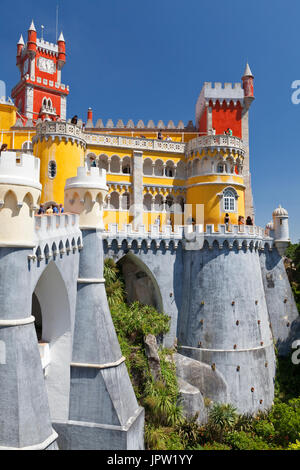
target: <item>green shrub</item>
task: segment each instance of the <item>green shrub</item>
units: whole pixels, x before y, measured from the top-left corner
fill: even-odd
[[[178,434],[173,428],[169,427],[156,427],[150,424],[145,424],[145,436],[146,448],[149,450],[185,450],[185,447]]]
[[[300,431],[300,398],[296,399],[288,400],[288,403],[282,403],[277,400],[272,409],[269,415],[269,420],[273,423],[275,431],[275,438],[276,442],[284,447],[287,447],[289,443],[295,443],[299,437]]]
[[[293,444],[291,444],[288,446],[288,450],[300,450],[300,440],[295,440],[297,441]]]
[[[273,423],[266,420],[260,420],[255,422],[254,428],[256,435],[263,439],[263,440],[271,442],[274,440],[275,433],[275,429]]]
[[[212,443],[207,443],[202,446],[200,450],[212,451],[219,450],[231,450],[231,447],[225,444],[223,444],[216,442],[210,442]]]
[[[178,425],[176,429],[181,439],[185,444],[186,448],[191,448],[195,449],[199,444],[201,438],[201,434],[199,424],[197,423],[198,415],[199,414],[195,414],[195,416],[191,418],[186,418]]]
[[[243,431],[239,432],[236,431],[231,433],[227,434],[225,439],[227,444],[231,446],[232,450],[267,450],[271,447],[258,436],[247,433]]]

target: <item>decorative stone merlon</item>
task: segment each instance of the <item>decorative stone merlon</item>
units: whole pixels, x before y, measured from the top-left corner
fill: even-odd
[[[2,152],[0,158],[0,184],[29,186],[41,190],[42,187],[39,181],[40,171],[40,160],[31,155],[25,154],[18,154],[15,152],[8,151],[6,152]]]
[[[0,159],[0,246],[5,247],[30,247],[34,246],[34,212],[37,207],[42,187],[39,181],[40,160],[31,155],[23,154],[18,155],[16,152],[2,152]]]
[[[106,184],[106,170],[95,167],[91,167],[90,170],[86,167],[79,167],[77,170],[77,176],[72,178],[67,179],[65,189],[66,190],[73,188],[100,189],[105,191],[109,191]]]
[[[98,229],[103,230],[103,202],[108,190],[106,183],[106,170],[95,167],[91,167],[90,170],[86,167],[79,167],[77,171],[77,176],[72,178],[67,179],[65,189],[65,210],[68,212],[80,214],[80,229]]]

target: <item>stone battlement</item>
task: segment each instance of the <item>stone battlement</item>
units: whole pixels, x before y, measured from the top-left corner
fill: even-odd
[[[141,225],[138,230],[134,230],[131,224],[123,225],[122,231],[118,229],[118,224],[109,224],[108,230],[103,232],[103,238],[107,240],[108,244],[111,245],[115,239],[119,247],[125,242],[129,248],[135,240],[139,248],[144,241],[149,248],[153,240],[156,244],[162,240],[167,248],[172,241],[175,249],[180,241],[187,242],[186,247],[191,243],[202,241],[202,247],[205,240],[211,248],[216,241],[221,249],[226,242],[230,250],[236,243],[239,249],[243,246],[246,248],[252,246],[256,248],[263,248],[267,243],[271,250],[274,243],[273,239],[267,236],[263,228],[256,226],[248,226],[230,225],[227,231],[226,226],[221,223],[218,227],[218,231],[214,231],[214,226],[207,224],[205,232],[203,225],[195,225],[197,226],[187,225],[183,226],[179,225],[175,226],[173,231],[171,225],[164,225],[161,232],[158,225],[150,225],[150,230],[146,231],[145,226]]]
[[[65,190],[73,188],[81,188],[98,189],[102,189],[107,191],[108,189],[106,185],[106,169],[101,169],[97,167],[92,167],[89,169],[86,167],[78,167],[77,172],[77,177],[69,178],[66,182]]]
[[[242,87],[240,82],[234,83],[226,82],[228,83],[214,82],[215,83],[209,82],[204,82],[204,86],[205,90],[230,90],[239,90],[243,93]]]
[[[56,53],[58,53],[58,45],[44,40],[42,39],[37,39],[37,47],[41,49],[41,50],[45,50],[50,51]]]
[[[39,262],[43,259],[49,259],[54,256],[68,254],[72,251],[73,253],[82,248],[82,235],[79,226],[79,215],[75,214],[69,214],[65,213],[60,215],[47,215],[35,216],[35,246],[33,250],[32,260],[38,258]]]
[[[10,151],[1,152],[0,161],[0,184],[30,186],[41,190],[41,185],[39,181],[40,173],[40,160],[34,156],[23,153],[18,153]]]

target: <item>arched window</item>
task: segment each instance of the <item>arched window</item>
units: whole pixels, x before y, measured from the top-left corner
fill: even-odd
[[[131,173],[130,158],[128,157],[124,157],[122,161],[122,173],[125,174],[129,174]]]
[[[33,150],[33,145],[31,141],[27,141],[23,143],[22,146],[22,150]]]
[[[169,161],[166,163],[165,172],[165,176],[168,177],[174,177],[175,173],[175,166],[173,161]]]
[[[145,211],[149,211],[150,213],[152,206],[152,195],[150,194],[145,194],[143,199],[143,203],[144,209]]]
[[[218,162],[217,167],[217,173],[223,173],[224,171],[224,163],[222,162]]]
[[[146,158],[143,163],[143,171],[144,175],[152,175],[153,171],[152,160],[150,158]]]
[[[170,195],[169,194],[166,198],[165,203],[166,201],[166,208],[167,212],[173,212],[174,210],[173,206],[174,202],[173,197]]]
[[[130,206],[130,197],[129,193],[123,193],[121,197],[121,208],[124,210],[129,210]]]
[[[232,189],[230,188],[228,188],[224,190],[223,195],[223,208],[224,212],[235,212],[236,210],[236,200],[237,196],[236,192]]]
[[[111,193],[110,204],[110,208],[118,210],[120,206],[120,202],[119,193],[118,193],[115,191]]]
[[[48,176],[50,179],[54,179],[57,173],[57,165],[55,161],[53,160],[51,160],[48,165]]]
[[[111,158],[110,168],[110,172],[113,173],[120,173],[120,157],[116,155],[113,155]]]

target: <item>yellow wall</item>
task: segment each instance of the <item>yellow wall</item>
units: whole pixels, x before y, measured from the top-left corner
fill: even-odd
[[[41,202],[54,201],[59,204],[64,202],[64,188],[67,179],[77,175],[77,168],[84,165],[84,148],[78,144],[63,140],[60,142],[57,137],[53,142],[51,138],[47,141],[44,138],[42,142],[40,140],[34,144],[34,154],[39,157],[41,162],[40,173],[40,181],[43,187],[42,191]],[[55,178],[49,178],[48,173],[48,165],[51,160],[55,161],[57,165],[57,173]]]
[[[16,120],[16,107],[12,105],[0,103],[0,129],[3,130],[8,130],[15,124]]]
[[[196,208],[197,204],[204,204],[204,220],[205,224],[215,224],[215,230],[217,230],[219,224],[224,224],[225,213],[228,212],[230,219],[230,224],[238,224],[238,220],[239,216],[245,217],[244,187],[230,183],[217,183],[213,184],[189,187],[187,191],[187,197],[186,204],[192,204],[192,216],[196,221]],[[237,200],[237,211],[234,213],[223,210],[223,199],[218,196],[218,194],[224,192],[222,191],[229,186],[234,188],[239,196]]]

